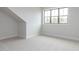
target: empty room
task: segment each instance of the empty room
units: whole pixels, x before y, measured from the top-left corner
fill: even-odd
[[[79,51],[79,7],[0,7],[0,51]]]

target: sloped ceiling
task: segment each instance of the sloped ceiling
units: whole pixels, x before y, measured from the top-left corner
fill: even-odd
[[[27,22],[25,21],[18,15],[14,12],[12,12],[14,11],[7,7],[1,7],[0,10],[4,11],[4,12],[8,14],[6,15],[13,17],[16,21],[23,22]]]

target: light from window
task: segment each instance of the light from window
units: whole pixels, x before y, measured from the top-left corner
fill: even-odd
[[[68,15],[68,8],[62,8],[58,11],[61,13],[58,14],[63,15]]]
[[[54,10],[52,10],[52,16],[58,16],[58,9]]]
[[[59,20],[60,20],[60,23],[67,23],[67,16],[61,16]]]
[[[58,17],[51,17],[51,23],[58,23]]]

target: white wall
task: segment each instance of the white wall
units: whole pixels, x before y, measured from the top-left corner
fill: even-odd
[[[29,38],[38,34],[39,34],[41,25],[41,12],[40,8],[36,7],[12,7],[14,8],[10,7],[9,9],[13,11],[13,12],[24,20],[27,24],[26,25],[26,30],[27,28],[26,32],[27,38]]]
[[[4,11],[3,11],[1,7],[0,8],[0,39],[10,38],[11,37],[18,36],[18,30],[17,32],[18,28],[18,25],[16,21],[15,22],[14,18],[10,17],[10,15]]]
[[[26,23],[22,21],[20,22],[18,22],[18,37],[25,38],[26,38]]]
[[[58,37],[67,38],[72,39],[79,40],[79,8],[75,7],[76,8],[69,8],[68,22],[68,24],[43,24],[42,27],[42,31],[41,29],[42,32],[41,33],[46,35]]]
[[[18,26],[17,29],[18,27],[18,37],[25,38],[26,38],[26,22],[17,15],[12,11],[8,8],[6,7],[1,7],[2,10],[11,17],[11,18],[17,22]]]

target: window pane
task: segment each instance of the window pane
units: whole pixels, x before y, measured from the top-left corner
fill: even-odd
[[[45,11],[45,16],[50,16],[50,9],[49,11]]]
[[[68,15],[68,8],[64,8],[64,15]]]
[[[58,23],[58,17],[51,17],[51,23]]]
[[[45,17],[45,23],[50,23],[50,17]]]
[[[60,9],[60,15],[64,15],[64,9]]]
[[[58,16],[58,9],[54,10],[52,10],[52,16]]]
[[[67,16],[61,16],[59,20],[60,23],[67,23]]]
[[[62,8],[64,9],[59,9],[60,11],[60,15],[68,15],[68,8]]]

